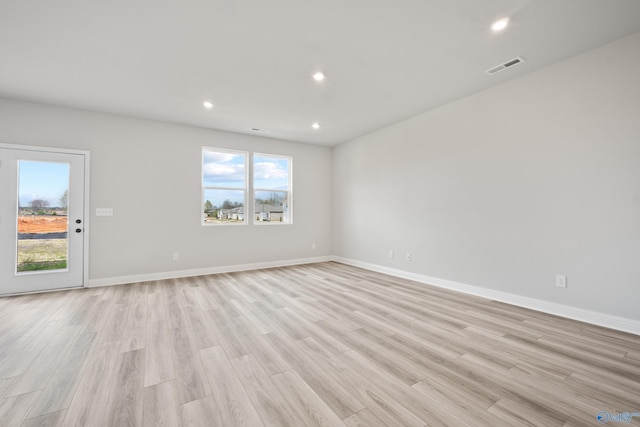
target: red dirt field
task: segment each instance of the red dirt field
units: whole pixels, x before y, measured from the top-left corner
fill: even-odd
[[[18,222],[18,233],[44,233],[63,232],[67,231],[67,222],[68,218],[65,216],[36,216],[27,215],[19,217]]]

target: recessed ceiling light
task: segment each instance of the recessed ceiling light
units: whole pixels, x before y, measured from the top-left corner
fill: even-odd
[[[203,104],[204,107],[208,109],[214,108],[212,107],[214,106],[212,102],[208,101],[204,101]]]
[[[491,25],[491,29],[495,32],[498,32],[503,30],[507,27],[509,22],[509,18],[503,18],[501,19],[496,21]]]
[[[324,80],[325,78],[325,76],[323,72],[319,71],[313,74],[313,79],[318,82],[320,82]]]
[[[311,125],[313,129],[317,129],[316,130],[320,128],[320,124],[316,122]]]

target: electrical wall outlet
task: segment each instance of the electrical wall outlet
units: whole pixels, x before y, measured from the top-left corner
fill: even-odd
[[[178,261],[179,259],[179,253],[175,252],[177,253],[173,253],[173,261]]]
[[[391,250],[388,250],[388,257],[390,258],[394,258],[394,252],[391,248]]]
[[[408,253],[407,251],[406,255],[406,259],[407,261],[411,261],[412,257],[411,253]]]
[[[316,249],[316,244],[315,242],[311,244],[311,249],[314,250]]]
[[[566,288],[567,286],[567,276],[563,275],[556,275],[556,287],[562,288]]]

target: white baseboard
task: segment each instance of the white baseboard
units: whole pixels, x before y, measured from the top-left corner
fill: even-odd
[[[530,309],[592,324],[630,333],[640,336],[640,321],[583,309],[551,302],[471,285],[390,268],[351,259],[334,256],[331,260],[341,263],[422,283],[465,293]]]
[[[243,264],[227,266],[174,271],[124,276],[95,279],[90,279],[87,287],[94,287],[118,285],[140,282],[188,277],[214,274],[235,272],[296,265],[316,263],[331,261],[331,257],[328,256],[324,257],[318,257],[288,260],[275,261],[259,263]]]

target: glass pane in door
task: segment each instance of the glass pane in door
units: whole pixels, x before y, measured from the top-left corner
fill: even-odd
[[[67,271],[68,253],[68,210],[70,167],[70,163],[18,160],[18,183],[17,248],[16,273],[22,273],[58,270]]]

